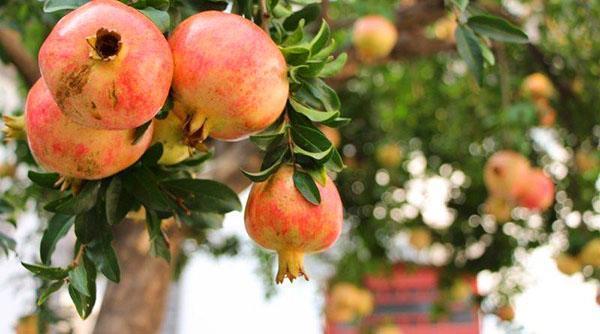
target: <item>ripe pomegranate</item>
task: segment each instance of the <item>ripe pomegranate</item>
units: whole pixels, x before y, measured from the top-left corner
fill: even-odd
[[[577,258],[564,253],[561,253],[555,258],[555,262],[559,271],[569,276],[581,271],[582,266],[580,262]]]
[[[417,250],[421,250],[431,245],[432,239],[431,233],[428,229],[424,228],[414,228],[410,233],[409,242],[411,246]]]
[[[526,180],[526,184],[522,189],[517,198],[517,201],[519,205],[533,210],[544,211],[550,207],[554,200],[554,185],[550,177],[545,174],[541,169],[532,169],[525,178]]]
[[[353,43],[360,59],[366,62],[371,62],[383,59],[388,56],[397,42],[398,34],[394,25],[384,17],[376,15],[361,17],[354,23],[353,32]]]
[[[552,83],[548,77],[541,73],[533,73],[525,78],[522,84],[521,89],[524,96],[534,99],[547,99],[551,98],[554,94],[554,88]]]
[[[388,143],[380,145],[376,148],[375,155],[376,161],[383,167],[393,169],[399,167],[402,161],[404,153],[402,148],[399,144],[395,143]]]
[[[596,268],[600,268],[600,238],[597,238],[590,241],[584,246],[579,255],[579,259],[583,265],[590,265]]]
[[[277,284],[282,282],[286,276],[291,282],[300,275],[308,279],[303,267],[303,258],[305,253],[312,252],[318,252],[330,247],[337,239],[341,232],[343,217],[343,206],[338,192],[333,182],[328,178],[325,186],[317,185],[321,198],[321,202],[318,206],[308,202],[294,186],[293,178],[294,168],[290,165],[284,165],[264,182],[253,184],[245,210],[245,227],[251,238],[264,248],[275,250],[278,254],[279,262],[279,268],[276,279]]]
[[[525,183],[530,168],[529,161],[522,155],[513,151],[507,150],[495,152],[488,160],[484,169],[484,181],[489,192],[494,196],[507,199],[515,198],[521,191]]]
[[[115,0],[94,0],[80,7],[63,17],[56,25],[41,47],[39,54],[39,62],[41,73],[56,102],[64,113],[75,121],[87,127],[106,129],[131,129],[141,125],[153,118],[164,103],[168,95],[172,77],[173,62],[167,41],[152,21],[135,9]]]
[[[511,215],[512,207],[508,200],[499,197],[493,196],[489,196],[484,204],[484,209],[485,213],[494,216],[496,222],[501,223],[507,222],[511,219]]]
[[[163,153],[158,162],[159,164],[168,165],[176,164],[188,158],[191,154],[191,148],[185,143],[184,128],[184,123],[174,112],[170,112],[165,119],[154,121],[154,131],[152,143],[160,142],[163,147]]]
[[[512,306],[508,305],[504,305],[504,306],[499,307],[496,312],[497,316],[502,320],[505,321],[509,321],[509,322],[513,320],[515,316],[515,312]]]
[[[332,144],[333,146],[337,148],[340,146],[341,142],[341,135],[339,130],[338,129],[329,127],[324,125],[319,125],[319,129]]]
[[[176,110],[190,114],[189,133],[200,131],[200,137],[204,139],[209,135],[216,139],[231,141],[245,138],[266,128],[278,118],[284,109],[289,93],[286,62],[278,48],[266,33],[253,23],[237,15],[213,11],[207,11],[195,15],[187,19],[178,26],[169,39],[175,66],[173,81]]]
[[[91,180],[100,179],[115,174],[131,165],[140,158],[151,142],[153,128],[152,124],[137,142],[133,144],[135,130],[106,130],[87,128],[76,123],[61,113],[44,82],[41,78],[30,90],[25,107],[25,120],[28,143],[32,153],[40,165],[46,169],[68,177]]]

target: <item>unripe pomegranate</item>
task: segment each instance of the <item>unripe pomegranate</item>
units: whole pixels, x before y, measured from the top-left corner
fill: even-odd
[[[455,36],[454,32],[455,32],[457,26],[457,22],[455,17],[446,16],[436,21],[433,27],[436,38],[442,40],[453,43],[455,42]]]
[[[503,198],[494,196],[489,196],[484,204],[484,209],[485,213],[494,216],[496,222],[501,223],[506,222],[511,219],[511,215],[512,207],[509,202],[509,201]]]
[[[509,150],[495,152],[488,160],[484,169],[484,181],[487,188],[490,193],[495,196],[507,199],[512,199],[519,195],[526,181],[530,166],[528,160],[520,154]]]
[[[366,62],[371,62],[383,59],[388,56],[397,42],[398,34],[394,25],[384,17],[376,15],[361,17],[354,24],[352,37],[354,46],[360,59]]]
[[[572,275],[580,271],[582,266],[580,262],[577,258],[564,253],[561,253],[555,258],[555,262],[559,271],[566,275]]]
[[[526,175],[526,184],[522,189],[517,198],[517,201],[519,205],[533,210],[544,211],[550,207],[554,200],[554,185],[550,177],[545,174],[541,169],[533,169]]]
[[[431,245],[432,239],[431,233],[428,229],[424,228],[415,228],[410,232],[410,236],[409,241],[410,245],[417,250],[421,250]]]
[[[318,252],[329,248],[337,239],[341,232],[343,217],[343,206],[338,192],[333,182],[328,178],[325,186],[317,184],[320,194],[321,202],[318,206],[308,202],[294,186],[293,178],[294,168],[290,165],[284,165],[264,182],[253,184],[245,210],[245,223],[246,229],[251,238],[264,248],[275,250],[278,254],[279,266],[276,282],[281,284],[286,276],[291,282],[300,275],[308,279],[303,267],[303,258],[305,253]]]
[[[600,268],[600,238],[597,238],[590,241],[584,246],[579,255],[579,259],[583,265],[590,265],[597,268]]]
[[[388,143],[380,145],[376,148],[375,155],[376,161],[383,167],[393,169],[399,167],[404,155],[402,147],[396,143]]]
[[[509,305],[505,305],[500,307],[499,307],[496,312],[497,316],[502,320],[505,321],[509,321],[509,322],[513,320],[515,316],[515,313],[513,307]]]
[[[110,0],[95,0],[84,5],[64,16],[56,25],[41,47],[39,54],[39,64],[42,75],[60,109],[73,120],[87,127],[106,129],[131,129],[139,126],[152,119],[160,109],[167,97],[172,78],[173,62],[167,41],[154,23],[137,10],[118,1]]]
[[[174,112],[170,112],[165,119],[154,121],[154,133],[152,143],[161,142],[163,149],[163,153],[158,162],[159,164],[168,165],[176,164],[188,158],[191,154],[191,149],[185,142],[184,127],[184,123]]]
[[[187,19],[178,26],[169,39],[175,65],[173,81],[173,89],[176,101],[175,108],[191,115],[190,132],[201,131],[201,138],[211,137],[222,140],[238,140],[265,129],[279,117],[285,106],[289,93],[286,62],[278,48],[266,33],[250,21],[236,15],[213,11],[207,11],[195,15]]]
[[[115,174],[131,165],[138,160],[149,146],[152,137],[153,125],[149,127],[135,145],[135,130],[104,130],[88,128],[80,125],[61,113],[44,82],[41,78],[30,90],[25,107],[25,120],[28,143],[32,153],[40,165],[46,169],[68,177],[91,180],[100,179]]]
[[[554,88],[552,83],[548,77],[541,73],[533,73],[525,78],[522,84],[521,90],[524,96],[534,99],[547,99],[551,98],[554,94]]]

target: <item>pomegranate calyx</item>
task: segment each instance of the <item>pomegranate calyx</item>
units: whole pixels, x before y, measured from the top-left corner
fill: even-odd
[[[16,116],[12,116],[4,115],[3,119],[5,126],[3,130],[5,140],[26,140],[25,120],[25,115]]]
[[[308,282],[309,278],[308,275],[304,272],[303,263],[304,253],[299,251],[280,250],[278,253],[278,261],[279,265],[278,272],[276,278],[276,283],[279,284],[283,283],[283,282],[286,277],[292,282],[298,277],[303,276]]]
[[[90,36],[86,38],[86,41],[90,47],[90,58],[97,60],[110,61],[116,58],[119,53],[121,49],[122,43],[120,34],[115,31],[110,31],[104,28],[100,28],[96,33],[96,35]]]

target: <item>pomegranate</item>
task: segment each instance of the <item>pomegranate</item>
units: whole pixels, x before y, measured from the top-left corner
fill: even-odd
[[[91,180],[100,179],[115,174],[131,165],[140,158],[151,142],[153,126],[149,127],[140,139],[133,145],[135,129],[127,130],[106,130],[87,128],[76,123],[61,113],[44,82],[41,78],[30,90],[25,107],[25,120],[28,143],[32,153],[40,165],[50,171],[56,172],[66,177]]]
[[[580,253],[578,257],[582,264],[586,265],[590,265],[596,268],[600,268],[600,238],[596,238],[588,242],[583,248]]]
[[[308,279],[303,266],[303,258],[305,253],[312,252],[318,252],[330,247],[337,239],[341,232],[343,217],[343,207],[338,191],[331,179],[327,178],[325,187],[317,184],[321,198],[321,202],[318,206],[308,202],[294,186],[293,178],[294,168],[290,165],[284,165],[264,182],[253,184],[245,210],[245,223],[246,229],[251,238],[264,248],[275,250],[278,254],[279,268],[276,279],[276,283],[282,283],[285,277],[292,281],[301,275]]]
[[[575,257],[571,256],[567,254],[561,253],[555,258],[555,262],[557,266],[558,270],[566,275],[572,275],[580,271],[582,267],[581,262]]]
[[[154,128],[153,143],[160,142],[163,147],[163,153],[158,162],[159,164],[168,165],[176,164],[188,158],[191,154],[191,148],[185,143],[184,132],[184,123],[174,112],[170,112],[166,118],[162,120],[154,120]]]
[[[390,169],[394,169],[400,166],[404,155],[403,149],[399,144],[395,143],[388,143],[380,145],[376,148],[375,155],[376,161],[382,166]]]
[[[522,155],[513,151],[507,150],[495,152],[488,160],[484,169],[484,181],[489,192],[494,196],[507,199],[515,198],[521,191],[525,183],[530,168],[529,161]]]
[[[319,125],[319,129],[332,144],[334,147],[338,148],[342,142],[341,137],[340,131],[338,129],[329,127],[324,125]]]
[[[538,99],[534,101],[537,112],[537,114],[540,126],[546,127],[550,127],[554,125],[556,121],[557,113],[555,109],[552,106],[547,99]]]
[[[517,199],[519,205],[533,210],[544,211],[550,207],[554,200],[554,185],[550,177],[549,177],[540,169],[533,169],[526,175],[526,186],[523,187]]]
[[[188,132],[193,133],[201,132],[199,138],[204,139],[209,135],[216,139],[229,141],[240,140],[264,129],[273,123],[283,111],[289,94],[289,83],[287,77],[287,67],[284,57],[275,44],[266,33],[253,23],[237,15],[213,11],[207,11],[195,15],[187,19],[176,28],[169,40],[175,64],[173,83],[176,111],[190,115]]]
[[[496,312],[497,315],[501,320],[509,322],[513,320],[515,316],[515,312],[512,306],[508,305],[503,305],[498,308]]]
[[[525,78],[522,84],[521,89],[524,96],[534,99],[547,99],[551,98],[554,94],[554,88],[552,83],[548,77],[541,73],[533,73]]]
[[[354,24],[352,37],[354,46],[360,59],[366,62],[371,62],[383,59],[389,55],[397,41],[398,35],[395,26],[388,20],[384,17],[376,15],[370,15],[358,19]]]
[[[508,222],[511,218],[512,205],[506,199],[498,197],[490,196],[484,204],[484,209],[485,213],[494,216],[496,222],[501,223]]]
[[[167,41],[152,21],[135,9],[115,0],[94,0],[80,7],[63,17],[56,25],[41,47],[39,54],[39,62],[41,73],[56,102],[64,113],[78,123],[84,126],[103,129],[131,129],[141,125],[153,118],[164,103],[168,95],[172,77],[173,62]]]
[[[432,242],[432,238],[431,233],[428,229],[419,227],[413,229],[410,233],[409,242],[411,246],[417,250],[421,250],[426,248],[430,246]]]

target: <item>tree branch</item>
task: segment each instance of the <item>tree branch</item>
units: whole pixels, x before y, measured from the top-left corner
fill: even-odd
[[[0,28],[0,45],[4,50],[12,62],[24,78],[27,84],[31,87],[39,78],[40,74],[36,59],[28,51],[23,44],[20,34],[14,30],[6,28]]]

